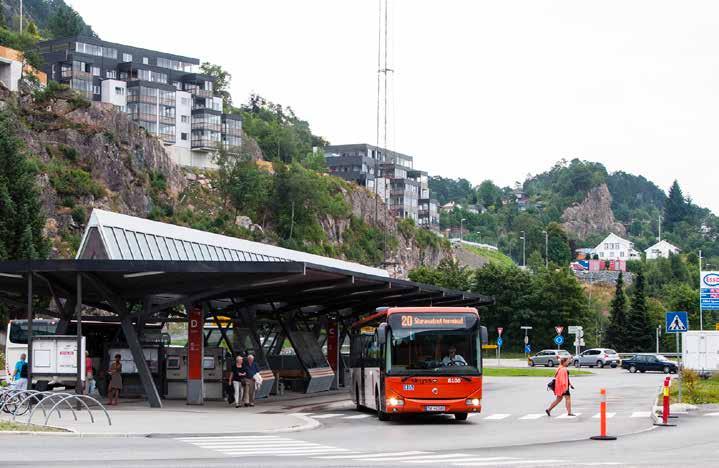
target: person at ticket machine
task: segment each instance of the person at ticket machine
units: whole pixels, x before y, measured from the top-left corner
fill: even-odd
[[[455,346],[451,345],[448,350],[448,355],[443,358],[442,362],[443,366],[447,367],[456,366],[467,366],[467,362],[462,356],[457,354],[457,350]]]

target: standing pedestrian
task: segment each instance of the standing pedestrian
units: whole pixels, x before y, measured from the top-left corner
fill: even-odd
[[[553,390],[556,397],[554,402],[545,411],[547,416],[551,416],[551,410],[554,409],[564,398],[568,416],[576,416],[572,413],[571,406],[571,399],[570,388],[574,389],[573,385],[570,383],[568,369],[570,359],[565,357],[560,360],[560,366],[555,373]]]
[[[241,398],[244,376],[246,375],[244,370],[243,361],[243,356],[238,355],[235,362],[232,367],[231,372],[229,379],[229,383],[233,386],[234,390],[234,395],[235,407],[238,408],[240,407]]]
[[[255,375],[260,372],[259,368],[254,361],[254,355],[248,354],[244,369],[245,375],[243,380],[244,402],[245,407],[251,407],[255,406]]]
[[[25,353],[22,353],[18,361],[16,362],[12,377],[14,381],[14,388],[17,390],[28,390],[28,368],[27,357]]]
[[[110,366],[109,371],[111,378],[109,386],[109,400],[108,405],[117,405],[119,402],[119,394],[122,388],[122,374],[121,354],[116,354],[113,361]]]
[[[88,351],[86,351],[85,356],[86,377],[86,381],[85,390],[86,394],[91,396],[95,392],[96,382],[94,376],[92,361]]]

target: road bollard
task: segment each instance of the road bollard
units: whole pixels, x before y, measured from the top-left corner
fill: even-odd
[[[670,377],[666,377],[664,382],[662,390],[663,407],[662,410],[662,422],[653,424],[656,426],[676,426],[676,424],[669,424],[668,420],[670,416],[670,407],[669,402],[670,390],[669,392]]]
[[[606,389],[602,388],[600,391],[600,435],[590,437],[590,439],[595,440],[615,440],[618,439],[614,436],[607,436],[606,405]]]

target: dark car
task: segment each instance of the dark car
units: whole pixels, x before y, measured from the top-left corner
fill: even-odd
[[[671,373],[675,373],[678,371],[678,367],[676,363],[659,354],[636,354],[630,358],[622,360],[622,368],[627,369],[633,373],[640,372],[653,371],[662,372],[667,374]]]

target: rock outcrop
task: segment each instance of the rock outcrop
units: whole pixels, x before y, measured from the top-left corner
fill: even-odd
[[[589,236],[595,234],[603,235],[609,232],[622,236],[626,234],[626,230],[623,224],[616,221],[611,207],[612,201],[612,197],[606,184],[602,184],[590,190],[583,202],[566,208],[562,215],[562,226],[569,235],[580,240],[584,240]]]

